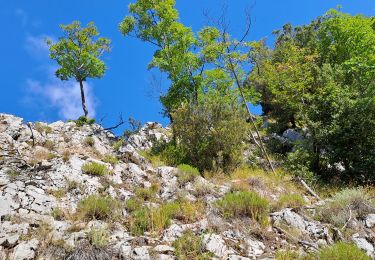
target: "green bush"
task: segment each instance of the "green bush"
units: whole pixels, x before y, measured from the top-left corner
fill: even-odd
[[[116,157],[111,155],[106,155],[102,160],[103,162],[108,163],[112,165],[114,165],[118,163],[119,161],[120,160]]]
[[[159,185],[157,184],[152,184],[150,188],[138,188],[135,190],[135,194],[137,198],[139,198],[144,201],[146,201],[151,200],[155,198],[157,193],[159,190]]]
[[[245,120],[246,117],[243,108],[238,104],[237,100],[232,102],[214,95],[207,95],[207,97],[196,105],[190,104],[183,104],[171,114],[173,119],[172,127],[174,136],[177,141],[174,143],[175,147],[168,147],[173,155],[185,156],[179,163],[187,163],[197,168],[201,172],[208,170],[221,170],[228,172],[241,163],[243,147],[243,142],[248,136],[248,125]]]
[[[84,173],[93,175],[98,176],[102,176],[107,174],[108,172],[108,170],[106,166],[102,164],[95,162],[89,162],[91,163],[87,163],[82,166],[82,170]]]
[[[328,247],[326,247],[321,249],[317,252],[308,256],[307,259],[311,259],[311,260],[315,259],[324,260],[333,260],[331,259],[340,260],[367,260],[371,259],[370,257],[366,255],[367,254],[360,249],[356,246],[357,245],[341,242],[340,242]]]
[[[95,119],[86,117],[87,116],[82,116],[80,117],[76,120],[70,120],[75,123],[77,123],[75,124],[79,127],[81,127],[85,125],[91,125],[95,123]]]
[[[89,136],[87,138],[86,136],[84,140],[83,141],[84,145],[92,147],[92,145],[93,147],[95,143],[95,139],[93,137]]]
[[[180,209],[179,204],[174,202],[163,204],[158,207],[150,209],[146,207],[135,209],[131,214],[129,223],[130,227],[130,230],[133,235],[141,235],[147,231],[159,232],[166,228],[170,225],[172,219],[179,213]]]
[[[36,122],[34,126],[34,127],[39,133],[43,133],[48,134],[52,133],[52,128],[45,124],[40,122]]]
[[[196,168],[186,164],[181,164],[177,166],[178,170],[177,177],[178,183],[182,186],[187,183],[190,182],[194,181],[194,179],[200,175],[199,171]]]
[[[145,207],[143,207],[132,212],[129,224],[130,226],[129,228],[132,235],[136,236],[143,235],[145,231],[146,232],[150,230],[152,226],[151,219],[151,212],[149,208]]]
[[[127,200],[125,204],[125,209],[130,212],[136,211],[137,210],[141,208],[142,206],[142,201],[137,198],[131,198]]]
[[[122,138],[121,138],[112,145],[114,150],[116,151],[120,151],[119,150],[124,143],[126,141]]]
[[[360,188],[356,188],[352,189],[345,189],[335,194],[332,199],[322,206],[318,208],[317,213],[317,218],[321,221],[327,222],[332,224],[338,227],[343,227],[350,217],[355,218],[362,218],[371,213],[375,213],[373,205],[369,205],[367,198],[368,197],[364,189]]]
[[[211,259],[211,256],[207,253],[204,252],[204,247],[203,242],[201,237],[196,235],[191,231],[190,230],[186,232],[180,237],[173,242],[173,246],[175,249],[175,253],[177,257],[177,259],[186,260],[192,259],[205,260]]]
[[[266,224],[268,219],[269,205],[268,201],[264,198],[260,197],[257,193],[248,191],[241,191],[239,192],[226,194],[224,197],[216,202],[216,206],[219,210],[222,215],[226,218],[241,217],[249,217],[257,221],[262,224]]]
[[[117,212],[118,206],[118,202],[113,199],[109,197],[104,197],[97,195],[90,195],[79,202],[77,207],[77,211],[78,215],[85,219],[91,220],[93,219],[100,220],[104,220],[109,218],[114,217]]]

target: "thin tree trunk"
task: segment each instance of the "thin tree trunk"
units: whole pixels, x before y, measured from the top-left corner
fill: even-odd
[[[83,83],[82,81],[79,81],[81,94],[82,107],[84,112],[85,117],[89,116],[88,115],[88,111],[86,105],[84,90]]]

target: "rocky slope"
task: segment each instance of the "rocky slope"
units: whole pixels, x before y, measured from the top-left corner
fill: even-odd
[[[201,238],[203,252],[212,259],[274,259],[280,250],[293,249],[302,252],[309,252],[343,239],[342,230],[313,219],[315,209],[321,202],[315,203],[314,199],[304,195],[305,205],[298,208],[277,208],[269,216],[269,224],[261,225],[247,218],[224,218],[215,206],[215,202],[239,185],[244,185],[275,202],[281,194],[298,193],[303,194],[303,189],[290,180],[283,180],[276,186],[260,176],[243,179],[224,180],[206,179],[198,176],[180,183],[178,169],[166,166],[157,167],[142,156],[142,151],[152,148],[154,140],[168,140],[167,131],[158,123],[147,123],[138,134],[131,136],[127,142],[121,142],[112,134],[96,124],[79,127],[73,122],[37,123],[24,124],[21,118],[0,113],[0,259],[176,259],[176,249],[173,242],[188,231]],[[133,216],[127,202],[137,197],[143,198],[141,207],[156,208],[166,203],[176,201],[187,201],[187,205],[200,205],[204,209],[192,208],[193,217],[183,216],[174,218],[161,229],[152,229],[139,236],[130,228]],[[374,257],[375,234],[372,228],[375,224],[375,215],[369,214],[361,220],[350,219],[357,230],[348,238],[369,255]],[[93,194],[103,198],[111,197],[116,204],[105,219],[95,215],[90,219],[78,214],[81,201]],[[83,166],[93,162],[105,166],[107,174],[92,175]],[[102,236],[106,243],[101,248],[92,231],[105,230],[107,235]],[[150,195],[150,189],[155,193]]]

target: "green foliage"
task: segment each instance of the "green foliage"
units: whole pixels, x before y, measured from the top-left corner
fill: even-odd
[[[81,127],[85,125],[91,125],[95,123],[95,119],[91,118],[89,118],[86,116],[82,116],[80,117],[76,120],[72,120],[72,122],[77,123],[75,124],[79,127]]]
[[[349,218],[364,218],[368,214],[375,212],[373,205],[369,204],[367,200],[367,195],[365,190],[360,188],[356,188],[352,189],[345,189],[335,194],[332,199],[322,206],[318,208],[317,213],[317,218],[321,221],[327,222],[341,228],[345,226]]]
[[[82,166],[82,170],[84,173],[93,175],[98,176],[102,176],[108,174],[108,170],[106,166],[103,164],[95,162],[89,162],[91,163],[86,163]]]
[[[252,219],[257,221],[262,224],[266,224],[268,217],[269,205],[268,201],[260,196],[254,192],[246,191],[241,191],[239,192],[226,194],[224,197],[216,202],[216,206],[219,210],[222,215],[226,218],[241,217],[248,217]]]
[[[244,112],[236,102],[228,103],[217,96],[216,98],[210,98],[197,105],[190,105],[186,104],[177,109],[172,113],[173,119],[173,133],[177,141],[176,146],[178,153],[184,155],[184,159],[179,163],[186,163],[198,168],[200,172],[207,170],[221,170],[228,172],[241,163],[243,146],[242,141],[247,137],[248,131],[248,126],[244,119]]]
[[[358,15],[352,16],[335,10],[331,10],[307,25],[294,27],[288,23],[280,30],[275,32],[277,38],[274,49],[268,48],[263,41],[254,44],[250,57],[254,66],[248,79],[248,88],[258,93],[253,100],[262,105],[263,111],[270,118],[271,130],[281,133],[288,127],[307,127],[309,135],[305,145],[299,148],[304,159],[300,168],[296,159],[292,164],[296,174],[317,173],[326,180],[332,180],[335,175],[342,180],[352,180],[360,182],[374,181],[373,170],[375,166],[375,117],[375,101],[374,97],[375,85],[375,55],[372,47],[375,43],[374,18]]]
[[[289,208],[298,208],[304,205],[305,203],[305,201],[303,197],[299,194],[284,194],[280,196],[275,206],[276,209]]]
[[[87,146],[93,147],[95,143],[95,139],[93,137],[89,136],[87,137],[85,137],[84,141],[83,139],[83,143]]]
[[[113,148],[115,151],[119,151],[119,150],[124,143],[125,141],[125,140],[121,138],[113,144]]]
[[[342,260],[367,260],[371,259],[366,253],[353,244],[341,242],[340,242],[330,246],[326,247],[319,250],[319,251],[308,256],[307,259],[312,259],[329,260],[333,259]]]
[[[151,200],[155,198],[157,193],[159,190],[159,185],[155,183],[149,188],[137,188],[135,191],[135,193],[136,197],[141,199],[144,201],[146,201]]]
[[[17,179],[21,174],[21,172],[17,170],[11,169],[10,169],[6,171],[6,174],[8,178],[12,181],[18,180]]]
[[[102,159],[103,162],[108,163],[112,165],[114,165],[118,163],[119,163],[119,159],[115,156],[108,154]]]
[[[116,201],[109,197],[104,197],[96,195],[90,195],[79,202],[77,207],[77,211],[78,215],[85,219],[90,220],[105,220],[115,216],[118,205]]]
[[[204,247],[202,239],[200,236],[198,236],[191,231],[190,230],[186,232],[182,235],[182,236],[178,238],[173,242],[173,246],[175,249],[175,253],[178,259],[184,260],[193,259],[203,260],[208,259],[206,260],[211,259],[211,256],[207,253],[204,252]]]
[[[152,226],[152,224],[150,220],[151,216],[151,212],[149,208],[145,207],[143,207],[132,212],[129,224],[129,228],[132,235],[136,236],[143,235],[145,231],[146,232],[150,230]]]
[[[109,241],[109,233],[107,229],[103,228],[93,228],[87,233],[87,237],[91,245],[92,245],[99,248],[105,247],[108,245]]]
[[[60,67],[56,72],[57,77],[63,80],[67,80],[74,77],[77,81],[84,81],[88,78],[99,78],[103,76],[106,69],[104,62],[99,59],[99,58],[104,52],[109,51],[110,40],[102,37],[95,39],[99,34],[99,33],[93,22],[89,23],[86,28],[81,28],[80,22],[74,21],[73,23],[66,25],[60,25],[65,37],[61,37],[58,42],[54,43],[50,40],[46,41],[50,47],[50,55],[51,59],[56,60]]]
[[[62,210],[59,208],[55,208],[51,211],[51,215],[54,219],[59,221],[64,219],[65,215],[63,211],[64,210]]]
[[[34,127],[39,133],[43,133],[48,134],[52,133],[52,128],[45,124],[40,122],[36,122],[34,126]]]
[[[193,182],[196,177],[200,176],[200,174],[198,170],[196,168],[186,164],[181,164],[177,166],[178,170],[177,179],[179,184],[182,186],[189,182]]]

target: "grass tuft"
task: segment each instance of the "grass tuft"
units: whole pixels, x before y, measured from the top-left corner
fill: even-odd
[[[82,170],[84,173],[93,175],[98,176],[102,176],[108,174],[108,170],[106,166],[102,164],[95,162],[89,162],[91,163],[87,163],[82,166]]]

